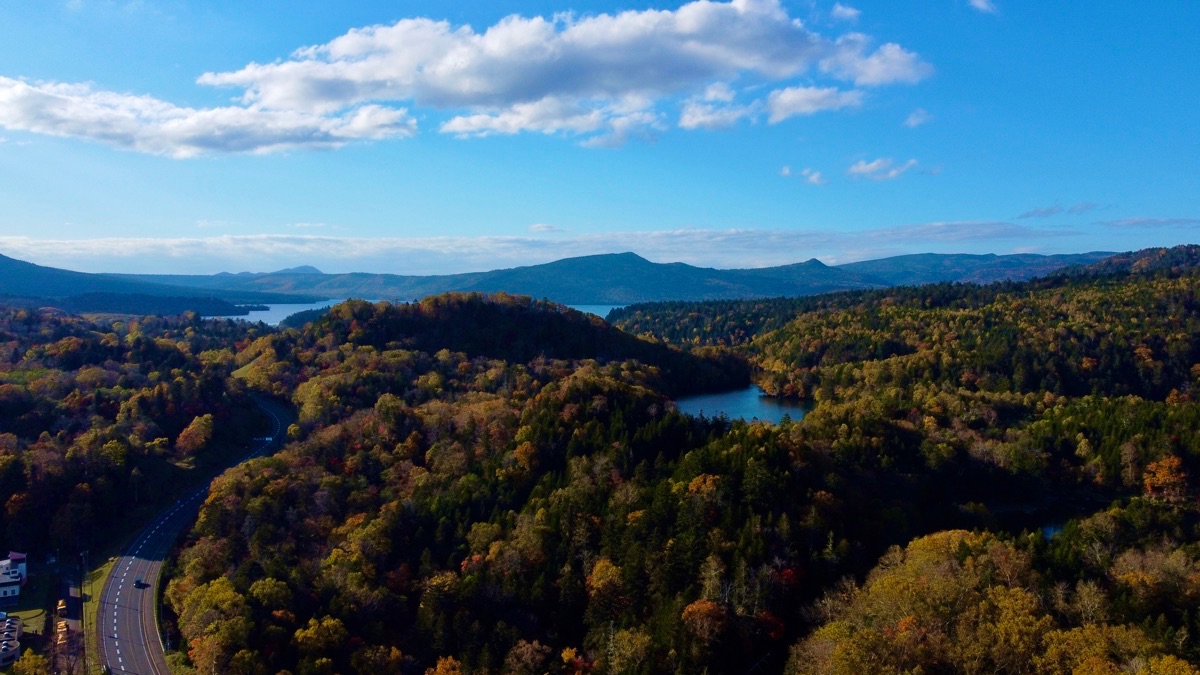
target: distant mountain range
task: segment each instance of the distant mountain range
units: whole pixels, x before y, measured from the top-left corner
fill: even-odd
[[[201,276],[157,275],[121,275],[122,279],[214,291],[266,292],[339,298],[409,300],[449,291],[472,292],[505,292],[571,304],[622,304],[666,300],[695,300],[812,295],[831,291],[950,281],[984,283],[1006,279],[1025,280],[1066,267],[1092,264],[1113,254],[1097,252],[1071,255],[967,255],[917,254],[832,266],[816,260],[769,268],[719,270],[678,263],[653,263],[633,253],[608,254],[570,258],[539,265],[464,274],[425,276],[357,273],[324,274],[308,266],[268,273],[221,274]]]
[[[608,254],[569,258],[545,264],[465,274],[422,276],[360,273],[324,274],[309,265],[267,273],[174,275],[89,274],[36,265],[0,255],[0,303],[30,306],[52,305],[74,312],[177,313],[190,309],[205,315],[240,313],[236,305],[299,303],[348,298],[409,300],[446,292],[504,292],[570,304],[623,304],[668,300],[699,300],[812,295],[832,291],[951,281],[983,283],[1008,279],[1020,281],[1068,267],[1091,265],[1110,257],[1112,253],[1096,252],[1070,255],[1015,255],[917,254],[832,266],[816,260],[768,268],[718,270],[679,263],[653,263],[633,253]]]
[[[316,302],[325,296],[298,298],[294,295],[248,290],[215,288],[207,289],[158,283],[135,277],[77,272],[42,266],[0,255],[0,304],[31,307],[54,306],[72,312],[104,312],[138,314],[177,314],[191,310],[206,315],[234,315],[247,313],[243,306],[279,303]]]

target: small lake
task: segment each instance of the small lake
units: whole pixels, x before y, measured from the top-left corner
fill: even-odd
[[[247,315],[204,317],[208,318],[227,318],[244,320],[250,322],[262,322],[272,326],[278,326],[282,320],[295,313],[312,309],[329,307],[345,300],[326,300],[317,303],[303,304],[280,304],[268,305],[268,310],[252,311]],[[610,311],[623,305],[567,305],[575,310],[605,318]]]
[[[684,397],[676,400],[678,411],[698,416],[702,414],[708,417],[717,417],[723,414],[732,419],[756,419],[774,424],[778,424],[786,414],[794,420],[801,420],[812,406],[794,399],[784,399],[766,396],[759,387],[753,385],[745,389],[718,393]]]
[[[624,305],[597,305],[582,304],[578,305],[566,305],[581,312],[592,314],[606,319],[608,313],[614,309],[626,306]]]
[[[315,303],[289,303],[268,305],[268,310],[250,311],[248,315],[205,317],[206,318],[236,319],[251,322],[262,322],[272,326],[277,326],[282,320],[295,313],[312,309],[326,308],[343,301],[341,300],[327,300]]]

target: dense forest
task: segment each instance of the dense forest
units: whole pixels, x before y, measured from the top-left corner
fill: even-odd
[[[4,501],[0,521],[3,543],[11,550],[77,553],[106,540],[128,515],[173,495],[197,470],[220,462],[219,451],[259,422],[247,414],[246,389],[231,376],[235,344],[255,339],[258,329],[237,321],[202,321],[192,314],[170,320],[152,317],[95,323],[54,310],[0,309],[0,498]]]
[[[287,448],[229,470],[217,479],[174,562],[164,616],[187,649],[169,656],[176,673],[276,673],[1196,673],[1200,657],[1200,514],[1194,477],[1200,469],[1200,274],[1194,248],[1140,254],[1030,282],[982,286],[951,284],[844,293],[812,298],[636,306],[609,316],[622,330],[564,307],[508,295],[449,294],[402,305],[348,301],[302,326],[283,329],[185,318],[99,326],[66,317],[11,314],[0,338],[10,341],[0,419],[19,425],[0,458],[23,492],[54,456],[90,480],[130,486],[130,472],[94,475],[112,434],[128,440],[126,467],[175,466],[245,429],[236,404],[249,390],[288,399],[298,411]],[[671,398],[691,392],[745,385],[752,378],[771,393],[811,400],[811,413],[776,425],[679,414]],[[99,401],[96,414],[55,410],[42,369]],[[176,403],[121,417],[125,402],[163,385],[181,387]],[[128,379],[88,388],[90,368],[124,373]],[[202,447],[189,442],[207,414],[212,435]],[[70,336],[95,347],[68,350],[55,346]],[[45,498],[69,508],[70,488]],[[57,437],[40,431],[77,419]],[[36,450],[42,438],[56,441],[55,453]]]

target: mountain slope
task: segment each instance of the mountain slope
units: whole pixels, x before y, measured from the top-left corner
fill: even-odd
[[[75,312],[104,311],[174,314],[191,309],[206,314],[238,313],[235,304],[250,304],[301,301],[294,296],[214,287],[201,292],[195,287],[158,283],[139,277],[84,273],[43,266],[0,255],[0,297],[5,297],[14,304],[55,304]]]
[[[307,294],[333,298],[340,297],[380,298],[409,300],[445,292],[506,292],[572,304],[625,304],[669,300],[707,300],[809,295],[826,292],[947,281],[987,282],[1003,279],[1026,279],[1069,266],[1091,264],[1109,255],[1101,253],[1051,256],[1033,255],[987,256],[920,254],[830,267],[816,260],[768,268],[719,270],[680,263],[653,263],[631,252],[577,257],[539,265],[464,274],[421,276],[358,273],[321,275],[311,268],[295,268],[274,273],[202,276],[128,275],[124,278],[213,289]]]
[[[1003,256],[992,254],[981,255],[959,254],[914,254],[841,265],[840,269],[876,278],[885,285],[916,285],[948,281],[955,282],[987,283],[1004,280],[1021,281],[1048,274],[1064,267],[1096,263],[1112,255],[1107,252],[1090,252],[1081,254],[1059,255],[1016,254]]]

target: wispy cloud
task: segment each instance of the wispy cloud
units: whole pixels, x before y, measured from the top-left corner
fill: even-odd
[[[849,167],[847,173],[854,177],[867,178],[873,180],[893,180],[918,165],[917,159],[910,159],[902,164],[896,165],[892,158],[879,158],[872,161],[859,160]]]
[[[835,19],[849,22],[853,22],[857,21],[862,11],[850,6],[844,5],[839,2],[834,4],[834,6],[831,11],[831,16]]]
[[[987,13],[997,13],[998,11],[992,0],[969,0],[970,6],[979,11]]]
[[[931,121],[933,118],[927,111],[922,108],[918,108],[910,113],[903,123],[905,127],[914,128],[921,126]]]
[[[1080,215],[1088,213],[1101,207],[1097,204],[1089,202],[1083,202],[1073,205],[1068,209],[1068,213],[1072,215]]]
[[[1022,219],[1033,218],[1042,218],[1051,217],[1063,213],[1063,207],[1056,205],[1047,207],[1043,207],[1031,209],[1019,215],[1018,218]]]
[[[801,175],[807,183],[814,185],[824,185],[828,182],[823,177],[821,172],[810,168],[806,168],[801,171]]]
[[[874,51],[870,50],[871,39],[867,35],[860,33],[849,33],[837,39],[833,52],[820,60],[820,69],[841,79],[849,80],[860,86],[873,86],[895,83],[916,83],[932,75],[934,69],[916,54],[894,43],[886,43]]]
[[[438,113],[431,127],[462,138],[528,132],[578,137],[588,145],[610,145],[663,128],[672,111],[679,110],[682,128],[721,128],[769,109],[772,120],[859,105],[861,91],[841,91],[835,82],[816,87],[806,84],[821,76],[862,87],[916,82],[932,74],[932,67],[913,52],[891,42],[875,48],[871,36],[855,32],[833,39],[808,29],[777,0],[695,0],[672,10],[646,10],[584,16],[508,17],[482,30],[421,18],[353,29],[329,42],[298,49],[286,58],[199,76],[198,85],[237,89],[236,104],[217,108],[187,108],[147,95],[106,91],[93,85],[0,78],[0,127],[49,135],[84,138],[131,150],[175,157],[231,152],[267,153],[294,148],[330,148],[357,141],[404,137],[416,132],[415,111]],[[775,105],[760,99],[735,104],[733,81],[749,99],[774,88]],[[842,5],[844,17],[858,11]]]
[[[529,225],[528,230],[533,233],[559,233],[567,231],[563,228],[555,225],[542,223],[538,223]]]
[[[592,233],[563,236],[360,238],[294,234],[162,239],[118,238],[80,240],[42,240],[25,237],[0,237],[0,253],[42,264],[91,271],[139,271],[155,273],[211,273],[221,271],[263,271],[312,264],[326,271],[368,271],[407,274],[434,274],[485,270],[546,262],[562,258],[608,252],[634,251],[652,260],[725,268],[757,267],[786,264],[813,257],[842,262],[902,253],[984,251],[1003,252],[1036,240],[1076,236],[1077,232],[1059,229],[1039,229],[1008,222],[930,222],[869,230],[686,229]]]
[[[741,120],[753,115],[757,111],[757,106],[722,105],[693,100],[685,103],[680,116],[679,127],[686,129],[719,129],[731,127]]]
[[[820,171],[806,167],[799,172],[798,176],[806,182],[812,185],[825,185],[827,182]],[[794,175],[790,166],[783,166],[780,171],[780,175],[786,178]]]
[[[811,115],[820,112],[860,106],[862,99],[862,93],[858,91],[842,91],[832,87],[793,87],[771,92],[768,98],[769,122],[773,124],[798,115]]]
[[[1110,227],[1133,229],[1154,229],[1176,227],[1183,227],[1187,228],[1200,227],[1200,218],[1162,218],[1139,217],[1108,221],[1100,224]]]

